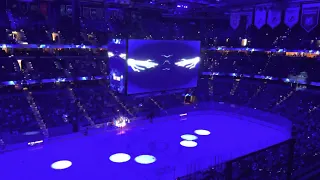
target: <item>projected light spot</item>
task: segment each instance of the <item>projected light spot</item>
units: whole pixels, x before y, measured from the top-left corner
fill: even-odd
[[[197,145],[198,144],[194,141],[190,141],[184,140],[185,141],[181,141],[180,144],[181,146],[188,147],[196,147]]]
[[[31,131],[30,132],[26,132],[23,134],[28,136],[31,135],[35,135],[41,133],[38,131]]]
[[[141,156],[137,156],[135,159],[136,162],[140,164],[150,164],[155,162],[156,160],[157,159],[153,156],[149,155],[139,155]]]
[[[182,135],[181,138],[185,140],[192,141],[197,139],[197,136],[189,134],[184,134],[186,135]]]
[[[109,160],[116,163],[123,163],[128,161],[132,158],[127,154],[123,153],[116,153],[118,154],[114,154],[109,157]]]
[[[57,170],[61,170],[69,168],[71,165],[72,167],[72,162],[67,160],[62,160],[60,161],[54,162],[51,166],[51,168]]]
[[[199,130],[195,130],[194,133],[198,135],[207,136],[205,135],[210,135],[210,131],[206,130],[201,130],[203,129]]]

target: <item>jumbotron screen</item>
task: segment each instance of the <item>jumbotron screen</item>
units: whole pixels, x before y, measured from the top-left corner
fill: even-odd
[[[112,39],[108,44],[108,56],[109,60],[110,78],[110,87],[111,89],[120,93],[125,93],[125,88],[126,68],[127,70],[126,61],[126,40],[124,39]]]
[[[127,63],[128,67],[127,82],[127,94],[132,94],[154,92],[196,87],[198,78],[200,61],[200,41],[189,41],[167,40],[148,40],[128,39],[128,54]]]

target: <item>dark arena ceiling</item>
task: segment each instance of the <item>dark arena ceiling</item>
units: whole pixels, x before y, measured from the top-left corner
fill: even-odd
[[[78,1],[82,3],[90,4],[92,3],[97,5],[95,6],[103,6],[106,8],[131,9],[137,13],[141,13],[141,15],[144,11],[153,12],[159,12],[164,17],[172,18],[201,19],[205,18],[214,19],[224,19],[229,17],[229,12],[234,10],[247,11],[252,11],[256,5],[268,5],[277,8],[284,9],[293,4],[299,4],[306,3],[319,2],[319,0],[48,0],[50,1],[63,2],[67,2]],[[32,0],[35,1],[48,1],[46,0]]]
[[[220,18],[226,18],[225,13],[229,12],[233,9],[246,9],[251,8],[258,4],[262,4],[266,3],[271,4],[277,4],[274,6],[283,6],[289,2],[294,0],[131,0],[128,6],[133,8],[142,9],[149,9],[160,10],[164,16],[175,18]],[[114,2],[109,0],[105,1],[107,5],[114,5]],[[177,7],[181,5],[183,7]]]
[[[78,0],[81,2],[86,2],[103,3],[106,5],[114,5],[138,8],[164,9],[175,8],[179,4],[184,4],[189,6],[191,10],[198,9],[196,10],[211,11],[213,10],[218,11],[223,11],[234,8],[249,8],[261,4],[272,4],[278,7],[284,8],[291,5],[293,3],[306,3],[319,2],[319,0]],[[51,1],[68,1],[70,2],[75,0],[48,0]],[[31,0],[26,0],[29,1]],[[42,0],[37,0],[40,1]]]
[[[200,5],[206,5],[206,7],[229,7],[227,8],[253,6],[255,5],[268,3],[279,4],[283,6],[287,6],[291,4],[292,3],[298,3],[319,2],[319,0],[131,0],[132,3],[150,3],[151,1],[155,3],[155,4],[170,3],[174,4],[181,3],[187,3],[191,4],[195,6]],[[108,1],[110,0],[105,0]]]
[[[288,3],[294,1],[301,1],[299,0],[131,0],[131,3],[136,4],[155,4],[159,5],[164,4],[188,4],[191,6],[198,7],[200,6],[205,8],[214,7],[231,7],[246,6],[250,6],[258,4],[269,3]],[[107,0],[104,2],[113,2],[108,0]],[[91,0],[94,1],[98,1],[96,0]]]
[[[122,5],[125,7],[141,9],[155,9],[170,12],[175,12],[179,9],[179,13],[185,14],[192,11],[195,12],[206,12],[211,15],[216,14],[223,14],[233,9],[247,9],[252,8],[256,5],[263,4],[270,4],[274,7],[284,9],[293,3],[296,3],[314,2],[319,0],[127,0],[128,3]],[[113,5],[119,6],[118,1],[114,0],[104,0],[104,3],[109,7]],[[186,6],[186,8],[178,8],[176,7],[180,5]],[[93,1],[100,1],[98,0],[90,0]],[[172,14],[178,14],[174,13]]]

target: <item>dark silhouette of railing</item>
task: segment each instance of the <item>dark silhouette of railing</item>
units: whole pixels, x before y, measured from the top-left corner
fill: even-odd
[[[294,152],[295,139],[290,139],[285,141],[268,147],[248,154],[225,162],[208,168],[207,170],[197,172],[178,178],[180,180],[201,180],[212,179],[219,180],[256,179],[262,180],[273,179],[281,179],[292,180],[292,172]]]

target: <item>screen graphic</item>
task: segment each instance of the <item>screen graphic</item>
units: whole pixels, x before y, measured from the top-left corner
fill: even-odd
[[[116,91],[120,93],[125,93],[125,86],[126,68],[127,70],[126,61],[126,40],[122,39],[114,39],[108,43],[108,56],[109,60],[110,78],[110,88],[114,91]]]
[[[200,62],[200,41],[185,41],[163,40],[140,40],[130,39],[128,42],[128,59],[127,57],[128,72],[127,93],[131,94],[162,91],[169,90],[197,87],[198,73]]]

